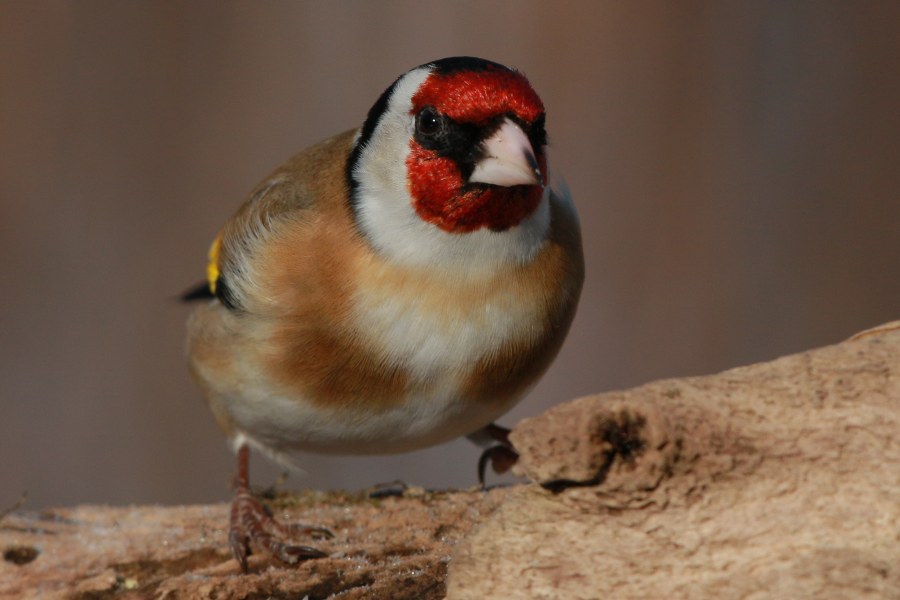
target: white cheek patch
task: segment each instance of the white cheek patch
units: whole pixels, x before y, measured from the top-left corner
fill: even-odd
[[[406,160],[410,151],[410,141],[414,132],[414,121],[411,98],[428,76],[431,70],[421,68],[409,72],[397,82],[386,111],[382,116],[366,145],[361,151],[353,174],[358,184],[358,213],[364,231],[385,231],[385,224],[396,223],[401,227],[414,213],[407,187]],[[381,247],[380,240],[375,240],[376,246]]]

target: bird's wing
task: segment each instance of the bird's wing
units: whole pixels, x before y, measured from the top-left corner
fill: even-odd
[[[325,213],[330,213],[336,204],[346,204],[344,166],[353,136],[351,131],[325,141],[297,155],[259,184],[240,208],[226,223],[210,247],[207,271],[208,292],[230,309],[238,311],[260,312],[277,302],[278,290],[272,288],[270,275],[273,268],[272,248],[283,246],[280,242],[287,235],[301,243],[311,236],[317,220]],[[305,248],[296,247],[296,252],[303,253]],[[309,235],[297,234],[309,230]]]

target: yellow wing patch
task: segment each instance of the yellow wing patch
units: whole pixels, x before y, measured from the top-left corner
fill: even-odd
[[[214,294],[216,293],[216,283],[220,274],[219,263],[219,259],[221,244],[221,232],[214,240],[208,252],[207,278],[210,291]]]

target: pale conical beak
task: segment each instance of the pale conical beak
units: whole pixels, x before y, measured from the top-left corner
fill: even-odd
[[[481,183],[502,186],[527,185],[543,185],[543,177],[531,144],[527,136],[518,124],[506,117],[500,128],[481,144],[486,155],[477,162],[474,170],[469,178],[469,183]]]

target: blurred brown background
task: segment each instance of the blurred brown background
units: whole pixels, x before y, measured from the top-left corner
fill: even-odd
[[[31,506],[80,503],[200,502],[226,499],[234,460],[189,378],[182,356],[183,323],[189,310],[173,298],[203,276],[206,249],[218,228],[254,184],[292,153],[324,137],[360,123],[372,102],[395,77],[414,65],[447,55],[476,54],[526,71],[548,108],[553,165],[570,185],[582,216],[589,274],[577,321],[563,352],[544,381],[503,421],[508,424],[575,396],[672,376],[707,373],[840,340],[860,329],[900,317],[900,2],[880,2],[425,2],[37,2],[8,0],[0,4],[0,324],[0,508],[28,490]],[[464,441],[396,458],[307,458],[308,477],[291,477],[288,485],[357,488],[398,478],[431,487],[474,483],[476,449]],[[268,484],[279,470],[256,460],[254,482]]]

